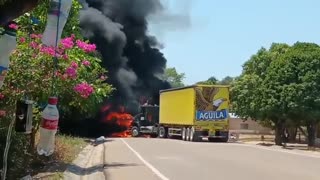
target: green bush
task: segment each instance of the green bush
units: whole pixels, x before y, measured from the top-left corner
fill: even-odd
[[[49,96],[53,94],[57,95],[59,99],[58,108],[62,117],[73,117],[71,113],[76,112],[78,117],[92,117],[96,114],[97,108],[102,101],[110,95],[114,88],[105,82],[107,71],[100,66],[101,61],[98,54],[95,50],[95,45],[88,42],[84,42],[80,32],[78,15],[81,7],[78,1],[74,0],[68,21],[64,29],[63,38],[57,49],[51,47],[47,47],[41,44],[41,34],[44,30],[46,24],[48,0],[44,0],[40,5],[31,12],[27,13],[16,20],[20,26],[18,32],[18,44],[17,48],[12,54],[9,70],[4,85],[0,90],[0,110],[6,110],[6,117],[0,117],[0,161],[2,162],[3,153],[9,124],[14,117],[16,101],[24,98],[33,99],[36,103],[34,111],[34,127],[39,126],[41,108],[45,106]],[[26,171],[30,165],[32,159],[36,158],[33,153],[36,151],[29,151],[29,138],[25,135],[13,132],[12,137],[12,142],[9,154],[9,163],[8,174],[20,171]],[[36,24],[32,24],[32,16],[40,21]],[[0,168],[2,167],[2,163],[0,163]],[[31,32],[35,33],[30,35]]]

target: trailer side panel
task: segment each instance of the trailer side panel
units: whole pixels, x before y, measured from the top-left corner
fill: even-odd
[[[193,88],[183,88],[185,89],[180,89],[178,90],[161,92],[160,95],[160,124],[181,125],[193,125],[194,123],[195,111],[194,107],[195,97],[195,92]]]

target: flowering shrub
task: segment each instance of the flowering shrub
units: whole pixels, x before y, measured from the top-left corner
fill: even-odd
[[[51,94],[53,75],[57,76],[55,80],[54,92],[59,96],[59,100],[58,104],[61,117],[59,122],[60,130],[64,127],[69,128],[64,123],[69,121],[73,125],[84,119],[88,116],[95,115],[94,110],[99,110],[96,106],[101,102],[103,98],[109,95],[113,88],[110,85],[102,83],[106,78],[105,71],[99,64],[99,60],[94,50],[94,45],[81,41],[85,46],[78,46],[77,40],[84,40],[80,30],[79,21],[79,12],[81,8],[81,3],[77,0],[72,0],[73,4],[69,14],[68,20],[63,30],[62,37],[70,36],[73,32],[74,36],[63,39],[59,46],[58,53],[58,62],[57,71],[53,71],[55,66],[54,65],[52,56],[55,56],[54,49],[43,46],[40,42],[41,35],[38,33],[43,33],[47,22],[48,8],[50,5],[50,0],[40,0],[38,6],[31,11],[15,19],[19,26],[11,26],[11,28],[19,29],[18,47],[11,57],[11,62],[9,71],[4,83],[0,91],[0,160],[2,162],[2,156],[6,139],[9,124],[11,122],[16,100],[25,96],[36,101],[38,105],[34,109],[34,118],[33,120],[35,129],[31,135],[31,143],[29,137],[19,133],[12,132],[12,141],[8,158],[8,175],[7,179],[17,179],[35,170],[32,164],[39,161],[35,158],[34,153],[22,153],[29,152],[30,144],[32,149],[35,142],[35,134],[39,126],[40,117],[39,119],[40,111],[39,106],[43,106],[47,101],[48,96]],[[29,37],[27,33],[31,31],[35,33]],[[57,149],[57,154],[65,153]],[[4,29],[0,26],[0,34]],[[45,164],[49,161],[40,160]],[[81,84],[88,84],[82,88]],[[89,52],[86,50],[89,45]],[[74,128],[70,128],[69,133]],[[69,152],[71,149],[65,149]]]
[[[18,32],[18,45],[16,50],[12,53],[10,67],[4,85],[1,90],[2,97],[0,101],[0,108],[13,106],[16,100],[24,97],[28,97],[40,104],[44,105],[50,95],[55,94],[59,97],[59,109],[64,112],[68,112],[71,109],[76,109],[80,113],[93,114],[98,104],[112,92],[113,88],[108,84],[104,83],[106,70],[100,66],[100,60],[97,56],[96,45],[76,39],[73,35],[69,37],[62,39],[57,49],[41,44],[41,34],[31,34],[29,37],[22,32]]]

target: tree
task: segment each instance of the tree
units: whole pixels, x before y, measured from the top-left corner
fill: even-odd
[[[218,84],[223,85],[231,85],[234,80],[234,78],[229,76],[226,76],[226,77],[222,79],[222,80],[218,82]]]
[[[281,145],[283,138],[282,138],[284,126],[285,117],[283,113],[283,108],[285,107],[280,96],[281,90],[280,86],[268,73],[272,70],[273,66],[271,64],[272,62],[276,62],[281,54],[285,53],[288,48],[288,45],[282,44],[273,44],[269,50],[262,48],[245,63],[243,67],[243,73],[236,80],[233,87],[231,89],[231,97],[234,110],[236,114],[245,118],[251,118],[255,120],[266,121],[270,121],[271,124],[273,124],[276,132],[276,136],[275,141],[277,145]]]
[[[245,63],[243,72],[239,78],[237,78],[231,90],[231,97],[234,109],[237,114],[244,117],[248,117],[262,121],[266,124],[269,120],[275,129],[276,134],[275,143],[280,146],[285,139],[284,134],[285,129],[292,127],[296,128],[299,124],[307,126],[308,146],[314,146],[316,126],[319,122],[320,114],[318,110],[320,107],[320,100],[319,96],[320,86],[320,71],[318,70],[320,66],[320,47],[312,43],[300,43],[298,42],[291,47],[285,44],[273,44],[268,51],[263,48],[259,50],[257,54],[251,57],[251,59]],[[293,131],[292,135],[295,136]]]
[[[200,84],[209,85],[214,85],[218,83],[217,77],[216,79],[213,75],[212,77],[209,78],[205,81],[201,81],[196,84]]]
[[[164,79],[170,83],[172,87],[176,88],[178,87],[182,87],[184,86],[183,81],[185,77],[185,74],[183,73],[178,73],[175,68],[166,68],[165,70]]]
[[[235,78],[228,76],[224,77],[220,82],[216,77],[212,76],[211,77],[204,81],[201,81],[196,84],[212,85],[217,85],[215,84],[222,85],[231,85],[233,82]]]
[[[307,126],[308,144],[310,146],[314,146],[315,142],[316,130],[316,126],[319,122],[320,118],[319,107],[320,109],[320,100],[319,96],[320,90],[320,74],[319,70],[320,64],[320,48],[317,44],[311,43],[304,43],[296,42],[290,49],[281,60],[281,62],[278,67],[283,73],[280,74],[281,79],[283,79],[283,89],[285,93],[283,93],[283,101],[286,101],[288,106],[289,110],[288,114],[291,119],[293,118],[297,120],[302,125]]]

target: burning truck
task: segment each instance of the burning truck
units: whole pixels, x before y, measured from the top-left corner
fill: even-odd
[[[125,112],[122,106],[119,113],[110,113],[106,118],[107,122],[124,128],[121,132],[113,133],[112,136],[129,137],[127,136],[137,137],[143,135],[149,135],[153,137],[165,138],[178,137],[186,141],[201,141],[204,137],[211,141],[227,142],[229,138],[228,124],[229,118],[229,86],[207,85],[195,85],[186,87],[160,90],[160,102],[159,106],[155,104],[146,103],[140,106],[139,114],[138,112],[134,117]]]
[[[106,82],[113,85],[116,90],[110,99],[108,98],[96,118],[88,123],[90,127],[90,134],[99,135],[128,137],[135,133],[135,124],[138,124],[139,134],[149,134],[148,129],[153,129],[152,132],[157,130],[159,122],[159,107],[156,108],[144,106],[145,102],[141,103],[139,97],[149,97],[148,105],[161,105],[159,91],[172,88],[169,83],[162,76],[166,68],[167,60],[161,50],[163,44],[159,43],[156,37],[149,34],[148,25],[149,21],[174,21],[175,25],[185,21],[179,14],[177,19],[175,15],[169,13],[160,0],[80,0],[82,7],[80,14],[80,25],[83,36],[91,42],[96,44],[99,55],[102,59],[101,65],[108,70]],[[151,116],[143,116],[150,111],[155,114]],[[153,18],[158,16],[171,18]],[[152,137],[157,135],[155,133],[151,133]]]

